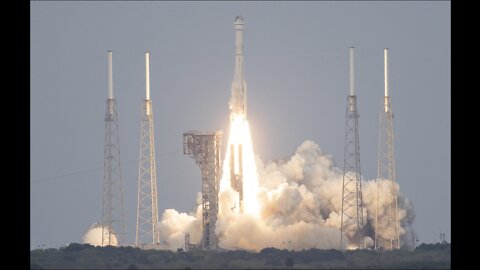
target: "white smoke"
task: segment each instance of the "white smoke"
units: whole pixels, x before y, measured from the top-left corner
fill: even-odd
[[[161,220],[159,224],[160,240],[168,245],[173,250],[183,247],[185,239],[185,233],[189,233],[191,243],[196,243],[200,242],[202,235],[201,227],[202,225],[201,192],[197,193],[197,205],[195,213],[191,212],[189,214],[185,213],[180,213],[174,209],[166,209],[162,216]]]
[[[108,244],[109,232],[109,228],[106,226],[102,226],[101,224],[95,223],[94,224],[90,226],[89,230],[82,236],[82,243],[87,244],[89,244],[95,246],[105,246]],[[110,238],[111,237],[110,245],[115,246],[117,246],[118,242],[117,239],[116,234],[112,229],[111,232]],[[103,243],[102,240],[102,232],[103,234]]]
[[[323,153],[317,143],[307,140],[300,145],[292,156],[286,160],[263,162],[257,158],[257,168],[259,179],[258,199],[261,211],[259,217],[237,212],[231,209],[238,194],[229,187],[219,194],[219,213],[215,231],[219,238],[220,247],[228,249],[244,249],[258,251],[267,247],[283,248],[297,250],[313,248],[326,249],[340,249],[340,220],[343,171],[335,166],[331,156]],[[183,246],[185,232],[190,233],[192,243],[198,243],[201,238],[201,207],[197,206],[196,213],[184,214],[168,208],[164,213],[160,224],[161,238],[173,249]],[[375,218],[377,187],[376,180],[362,181],[364,207],[363,211],[366,230],[365,243],[371,248],[376,229],[380,235],[387,235],[383,222],[379,222],[379,228],[375,228]],[[415,234],[411,226],[415,216],[412,203],[399,192],[397,217],[400,221],[399,233],[402,247],[412,248],[414,244]],[[380,210],[379,221],[387,213]],[[354,229],[350,233],[347,227],[347,235],[353,237]],[[381,202],[389,198],[379,197]],[[201,204],[198,197],[197,204]]]

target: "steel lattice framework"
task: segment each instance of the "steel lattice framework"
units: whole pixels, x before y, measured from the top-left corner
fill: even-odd
[[[221,175],[221,157],[220,153],[222,136],[222,131],[218,131],[207,133],[193,132],[183,133],[184,145],[183,143],[184,154],[188,155],[195,160],[196,164],[200,167],[202,174],[202,229],[203,231],[201,245],[203,249],[216,249],[218,246],[218,240],[215,234],[215,225],[217,220],[218,208],[218,198],[219,186]]]
[[[154,131],[153,110],[150,98],[149,61],[149,52],[145,53],[146,67],[146,98],[143,103],[141,124],[140,147],[139,169],[138,180],[138,194],[136,236],[135,245],[139,246],[152,245],[159,245],[160,241],[158,227],[158,211],[157,190],[156,171],[155,154]]]
[[[381,106],[386,108],[380,113],[379,145],[377,175],[377,192],[375,249],[386,249],[391,250],[400,248],[399,231],[399,222],[397,218],[397,189],[395,172],[394,149],[393,124],[393,114],[391,108],[391,97],[385,97],[384,104]],[[385,231],[380,232],[378,228],[385,228]]]
[[[384,49],[385,69],[384,73],[385,79],[385,94],[380,115],[378,160],[377,173],[377,194],[376,203],[375,226],[375,249],[384,249],[391,250],[400,248],[399,227],[399,223],[397,215],[397,188],[395,171],[394,148],[393,121],[393,113],[391,107],[391,100],[388,89],[388,49]]]
[[[118,120],[115,99],[107,99],[106,103],[107,107],[105,119],[105,144],[104,167],[103,207],[103,217],[102,224],[108,228],[107,232],[102,234],[102,245],[123,245],[125,240],[124,202],[122,183],[119,139]]]
[[[112,60],[112,52],[108,51],[109,73],[109,97],[106,101],[105,130],[104,174],[103,196],[102,231],[102,246],[109,245],[115,246],[125,244],[125,237],[126,233],[124,217],[124,200],[122,184],[119,137],[118,118],[116,107],[116,101],[113,97]]]
[[[154,126],[153,119],[152,104],[150,100],[145,100],[144,103],[141,124],[140,157],[139,164],[138,187],[138,203],[137,216],[136,239],[136,245],[149,244],[155,244],[159,243],[158,222],[157,182],[156,178],[155,151],[154,136]]]
[[[347,98],[345,134],[344,167],[343,175],[342,194],[341,228],[340,239],[340,245],[341,249],[346,249],[345,244],[350,243],[349,249],[354,244],[354,248],[364,248],[364,237],[363,225],[364,227],[361,175],[360,154],[359,129],[358,120],[359,116],[357,108],[357,100],[354,89],[354,48],[350,47],[350,94]]]
[[[363,209],[361,177],[360,154],[358,119],[359,115],[357,110],[356,99],[356,95],[348,96],[347,101],[345,139],[344,162],[344,167],[342,197],[341,233],[341,248],[344,249],[344,244],[346,240],[358,248],[364,248],[363,228],[364,224],[363,217]]]

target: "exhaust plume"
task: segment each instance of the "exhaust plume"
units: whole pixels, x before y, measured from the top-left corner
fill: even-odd
[[[227,249],[242,249],[256,251],[269,247],[298,250],[311,248],[326,249],[339,249],[341,199],[343,171],[335,166],[332,155],[324,154],[315,142],[307,140],[299,146],[291,157],[283,160],[270,161],[264,163],[256,157],[256,164],[258,176],[258,186],[257,199],[259,206],[259,215],[236,211],[231,208],[239,194],[226,184],[219,194],[219,211],[215,232],[219,238],[219,247]],[[183,246],[184,233],[190,233],[192,243],[200,243],[201,231],[201,204],[197,197],[196,211],[189,214],[179,212],[168,208],[163,215],[160,224],[161,237],[173,250]],[[377,187],[375,180],[363,180],[363,211],[365,219],[365,241],[367,249],[373,247],[375,229],[380,235],[389,233],[379,222],[379,228],[375,228],[375,218]],[[412,203],[400,193],[398,193],[398,215],[401,247],[409,249],[414,248],[415,234],[412,225],[415,215]],[[379,208],[379,221],[386,212]],[[347,238],[354,235],[354,230],[350,234],[347,227]],[[389,198],[378,198],[383,201]]]

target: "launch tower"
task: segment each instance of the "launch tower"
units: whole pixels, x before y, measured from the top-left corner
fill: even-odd
[[[219,185],[221,177],[221,163],[220,154],[222,135],[222,131],[205,133],[199,132],[188,132],[183,134],[183,150],[184,154],[188,155],[195,160],[196,164],[200,167],[202,175],[202,236],[201,245],[203,249],[216,249],[218,246],[218,240],[215,234],[215,224],[217,220],[218,208],[218,199]]]
[[[342,192],[341,238],[341,248],[345,249],[345,245],[347,241],[354,245],[357,248],[364,248],[363,229],[362,191],[361,178],[360,153],[359,135],[357,101],[354,89],[354,60],[353,56],[354,48],[350,47],[350,92],[347,98],[346,118],[345,139],[344,162],[344,168]]]
[[[103,207],[102,222],[102,246],[111,245],[113,246],[125,244],[124,198],[123,193],[121,171],[119,136],[118,121],[116,106],[116,101],[113,96],[112,52],[108,50],[108,98],[106,102],[105,127],[105,142],[104,165]]]
[[[145,52],[146,70],[146,98],[143,105],[141,124],[140,151],[138,183],[138,194],[136,235],[135,246],[159,245],[158,216],[157,187],[155,159],[154,126],[152,104],[150,97],[149,61],[149,52]]]
[[[399,225],[397,217],[397,188],[395,174],[394,147],[393,126],[393,113],[391,107],[391,97],[389,96],[388,81],[388,49],[384,49],[384,74],[385,94],[380,115],[379,143],[377,181],[377,194],[376,207],[375,230],[375,249],[384,249],[391,250],[400,248],[399,231]],[[386,229],[381,231],[379,229],[380,227]]]

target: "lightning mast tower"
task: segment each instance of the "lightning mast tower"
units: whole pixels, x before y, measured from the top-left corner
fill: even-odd
[[[388,81],[388,48],[384,49],[384,74],[385,94],[380,115],[379,143],[377,181],[376,217],[375,220],[375,249],[384,249],[391,250],[400,248],[399,231],[399,223],[397,217],[397,187],[395,175],[394,147],[393,128],[393,113],[391,107],[391,97],[389,96]],[[379,229],[380,227],[386,229],[381,231]]]
[[[106,102],[105,127],[105,142],[104,165],[103,207],[102,222],[102,246],[111,245],[113,246],[125,244],[125,238],[124,203],[121,172],[120,151],[119,140],[118,119],[116,107],[116,101],[113,96],[112,52],[108,50],[108,98]]]
[[[135,245],[139,246],[159,245],[158,216],[157,187],[155,159],[154,128],[152,104],[150,97],[149,61],[149,52],[145,52],[146,70],[146,98],[144,102],[142,113],[141,126],[140,153],[138,183],[138,194],[136,236]]]
[[[362,197],[360,152],[358,118],[357,101],[354,89],[354,57],[353,59],[354,48],[350,47],[350,92],[347,98],[346,118],[345,139],[344,162],[344,169],[342,191],[342,206],[340,243],[342,249],[346,248],[344,245],[347,240],[357,248],[364,248],[363,229],[363,212],[362,208],[363,204]]]
[[[219,185],[221,177],[221,157],[220,153],[222,137],[222,131],[218,131],[209,133],[193,132],[188,132],[183,134],[183,150],[184,154],[188,155],[195,160],[196,164],[200,167],[202,174],[202,236],[201,245],[203,249],[216,249],[218,246],[218,240],[215,234],[215,224],[217,220],[218,208],[218,199]]]

